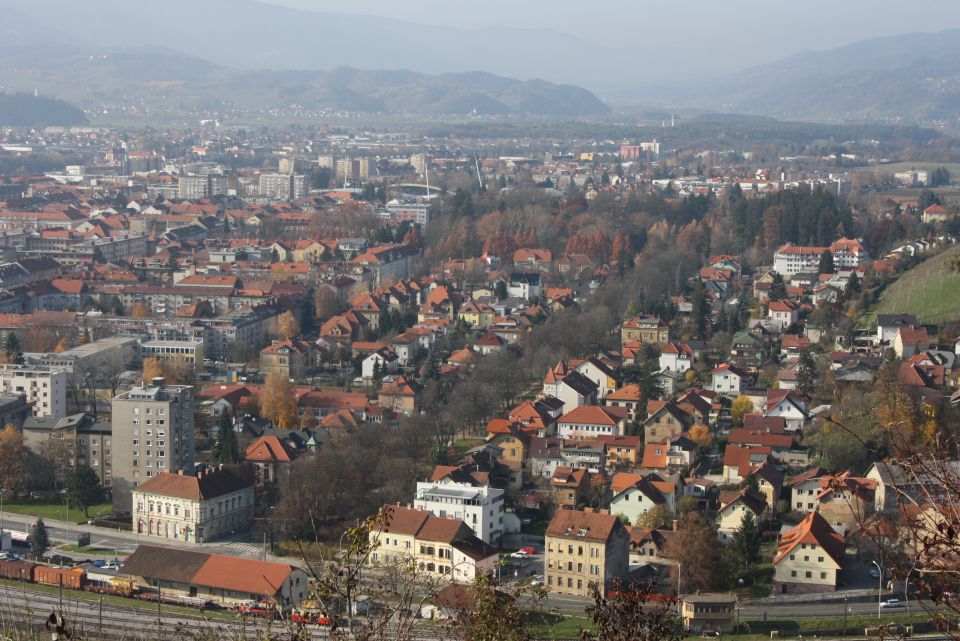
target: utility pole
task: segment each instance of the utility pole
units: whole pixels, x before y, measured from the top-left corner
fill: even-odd
[[[882,595],[883,573],[882,567],[875,561],[871,561],[877,568],[879,573],[878,586],[878,619],[881,619]]]
[[[158,582],[157,591],[158,612],[157,627],[157,635],[158,641],[162,641],[162,590]]]

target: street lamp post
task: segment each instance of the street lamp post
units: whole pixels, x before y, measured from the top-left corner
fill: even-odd
[[[681,590],[682,568],[682,562],[677,561],[678,571],[678,579],[677,592],[678,602],[681,598],[682,593]]]
[[[846,636],[847,632],[847,618],[849,610],[846,596],[844,596],[844,623],[843,636]]]
[[[881,617],[882,594],[883,572],[881,566],[875,560],[871,562],[877,567],[879,575],[878,584],[878,619],[882,618]]]

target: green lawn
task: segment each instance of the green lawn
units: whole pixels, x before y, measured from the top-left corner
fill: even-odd
[[[73,544],[68,544],[66,545],[58,546],[57,549],[66,552],[70,552],[83,554],[112,555],[117,551],[115,548],[108,548],[89,546],[80,546]]]
[[[592,622],[584,616],[554,615],[545,615],[546,621],[541,625],[537,627],[537,633],[545,638],[552,639],[575,639],[580,638],[580,629],[593,630],[594,628]]]
[[[954,270],[951,264],[960,259],[960,247],[954,247],[919,264],[905,273],[883,293],[877,313],[908,313],[915,314],[921,323],[941,324],[945,321],[960,319],[960,310],[957,306],[957,301],[960,294],[960,272]]]
[[[485,439],[479,438],[462,438],[454,441],[451,448],[458,452],[465,452],[475,447],[482,445],[485,441]]]
[[[85,523],[87,519],[83,510],[72,508],[67,513],[64,504],[52,503],[5,503],[2,508],[6,512],[40,517],[47,520],[56,520],[61,521],[68,520],[73,523]],[[109,515],[112,511],[112,505],[107,502],[89,507],[89,519]]]
[[[950,172],[952,180],[960,176],[960,163],[955,163],[945,162],[941,163],[935,162],[914,162],[906,161],[902,162],[883,164],[872,164],[858,169],[861,171],[881,171],[887,173],[894,173],[902,171],[917,170],[933,170],[943,166]]]

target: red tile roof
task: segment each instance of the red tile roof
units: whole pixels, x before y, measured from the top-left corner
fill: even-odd
[[[842,566],[845,546],[843,537],[831,527],[824,517],[817,512],[810,512],[796,527],[782,535],[773,563],[776,565],[789,555],[792,550],[802,543],[819,545],[837,564]]]

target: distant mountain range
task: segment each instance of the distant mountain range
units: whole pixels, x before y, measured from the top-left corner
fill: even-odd
[[[955,128],[960,125],[960,30],[946,30],[935,34],[919,33],[866,40],[823,52],[797,54],[775,62],[745,70],[714,84],[692,91],[680,91],[676,104],[734,113],[766,115],[786,119],[875,122],[890,121],[914,122],[947,121]]]
[[[246,0],[166,0],[162,6],[125,0],[97,0],[95,8],[68,0],[0,0],[4,18],[0,31],[0,85],[26,90],[51,88],[59,96],[91,105],[131,89],[142,95],[202,103],[225,99],[244,106],[286,106],[295,102],[306,108],[326,108],[377,112],[439,114],[513,114],[587,116],[608,113],[608,107],[588,91],[572,85],[551,83],[538,78],[587,76],[591,65],[575,56],[557,56],[560,52],[584,50],[589,46],[568,35],[550,31],[497,28],[472,31],[438,27],[369,16],[303,11]]]
[[[837,122],[943,122],[960,129],[960,30],[872,39],[823,52],[803,53],[713,80],[684,75],[686,86],[643,86],[640,71],[631,72],[632,51],[602,48],[557,31],[504,28],[466,30],[370,16],[298,10],[251,0],[166,0],[163,5],[125,0],[95,0],[84,4],[69,0],[0,0],[0,90],[50,94],[90,110],[135,94],[150,104],[201,106],[214,110],[232,105],[265,108],[288,107],[431,115],[516,115],[599,116],[611,109],[590,91],[567,83],[601,87],[619,109],[635,103],[647,108],[765,115],[785,119]],[[612,89],[610,66],[616,67],[617,92]]]
[[[9,5],[0,32],[0,89],[52,94],[91,110],[116,101],[122,96],[141,96],[145,106],[173,101],[182,106],[269,108],[297,106],[307,111],[324,109],[399,114],[466,115],[598,116],[609,112],[609,108],[587,89],[535,79],[517,80],[484,72],[428,73],[400,70],[362,71],[354,67],[329,65],[344,58],[365,66],[398,66],[425,52],[404,40],[417,37],[406,24],[364,17],[299,12],[245,0],[194,2],[172,0],[163,7],[165,17],[182,10],[185,20],[163,20],[162,47],[147,46],[142,25],[156,22],[156,12],[145,4],[103,0],[112,13],[110,28],[92,12],[58,0],[40,0],[27,6]],[[473,47],[478,66],[486,66],[487,54],[464,33],[464,41],[458,44],[436,37],[423,39],[436,49],[424,58],[438,63],[427,67],[457,68],[459,52]],[[367,41],[379,35],[398,54],[374,59]],[[532,42],[518,40],[517,60],[522,60]],[[66,36],[60,27],[69,24],[79,37]],[[205,25],[217,23],[217,14],[224,28],[210,29]],[[347,23],[359,20],[371,23],[353,28]],[[89,41],[110,42],[110,48],[94,45]],[[339,51],[351,53],[344,57],[324,55]]]

